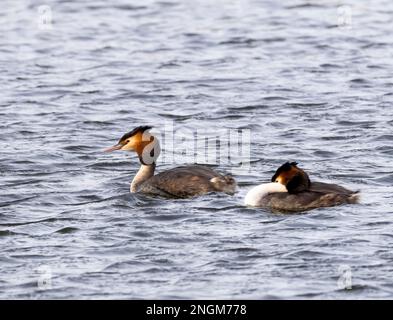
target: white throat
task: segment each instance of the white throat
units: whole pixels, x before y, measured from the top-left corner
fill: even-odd
[[[285,186],[280,183],[272,182],[273,183],[268,183],[259,185],[251,189],[247,194],[245,198],[245,205],[252,206],[258,206],[263,198],[267,195],[271,193],[282,192],[287,192],[287,190]]]
[[[140,186],[154,175],[155,167],[155,163],[148,165],[141,164],[141,166],[131,183],[130,190],[131,193],[134,193],[138,191]]]

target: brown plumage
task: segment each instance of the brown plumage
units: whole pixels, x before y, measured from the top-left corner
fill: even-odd
[[[286,211],[303,211],[321,207],[329,207],[344,204],[350,204],[357,203],[359,198],[358,191],[355,192],[338,185],[320,182],[314,182],[310,181],[308,174],[303,170],[297,167],[296,161],[291,163],[287,162],[279,168],[273,176],[271,180],[282,184],[286,186],[288,192],[278,192],[269,194],[264,197],[261,205],[275,210]]]
[[[203,195],[210,192],[222,192],[230,194],[234,194],[236,187],[236,181],[229,175],[222,175],[208,167],[199,165],[190,165],[174,168],[154,175],[156,165],[156,161],[160,153],[160,146],[157,138],[148,131],[152,128],[148,126],[142,126],[136,128],[130,132],[123,135],[115,146],[109,148],[105,151],[124,150],[137,152],[141,164],[141,167],[131,183],[131,192],[138,192],[169,197],[183,198]]]
[[[224,192],[230,194],[234,193],[236,184],[234,179],[228,175],[222,175],[208,167],[197,165],[189,165],[170,169],[153,176],[148,180],[142,184],[139,190],[140,192],[178,198],[184,198],[202,195],[211,192]]]

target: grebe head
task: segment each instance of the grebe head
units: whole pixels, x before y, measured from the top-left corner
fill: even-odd
[[[273,182],[277,182],[283,184],[287,189],[289,193],[296,193],[308,190],[311,184],[308,174],[303,170],[297,167],[297,162],[287,162],[279,167],[274,175],[271,180]]]
[[[116,150],[133,151],[137,153],[141,163],[145,165],[154,164],[160,153],[160,146],[157,138],[148,131],[153,128],[149,126],[139,126],[129,132],[124,134],[119,140],[117,144],[104,150],[106,152],[111,152]]]

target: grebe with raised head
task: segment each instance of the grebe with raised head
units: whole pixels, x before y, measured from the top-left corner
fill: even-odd
[[[137,192],[168,197],[184,198],[202,195],[211,192],[223,192],[229,194],[234,194],[236,187],[236,181],[229,175],[223,175],[206,166],[198,165],[187,165],[175,168],[159,173],[155,175],[156,161],[160,153],[160,145],[158,139],[148,131],[153,127],[147,126],[139,126],[122,136],[116,145],[106,149],[104,151],[109,152],[117,150],[133,151],[137,153],[141,166],[131,183],[130,190],[132,193]]]
[[[245,198],[245,204],[251,206],[269,208],[273,210],[293,212],[304,211],[321,207],[329,207],[349,203],[357,203],[358,199],[358,193],[347,189],[338,185],[320,182],[311,182],[307,173],[298,167],[296,162],[287,162],[279,167],[273,176],[270,183],[262,184],[251,189],[247,194]]]

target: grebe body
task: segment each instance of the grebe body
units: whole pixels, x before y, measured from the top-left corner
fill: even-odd
[[[347,189],[339,185],[321,182],[312,182],[306,172],[298,167],[296,162],[291,163],[287,162],[278,169],[272,178],[270,183],[260,185],[250,190],[246,196],[245,201],[246,205],[257,207],[264,207],[273,210],[291,212],[297,212],[309,210],[322,207],[330,207],[345,204],[357,203],[359,197],[358,193]]]
[[[105,150],[108,152],[116,150],[135,151],[138,155],[141,166],[131,183],[130,190],[132,193],[139,192],[152,195],[156,195],[168,197],[183,198],[198,196],[212,192],[223,192],[229,194],[234,194],[236,187],[236,181],[229,175],[222,175],[209,167],[200,165],[187,165],[174,168],[155,174],[156,165],[156,161],[160,153],[160,146],[157,138],[148,131],[152,128],[148,126],[140,126],[122,136],[116,145]]]

